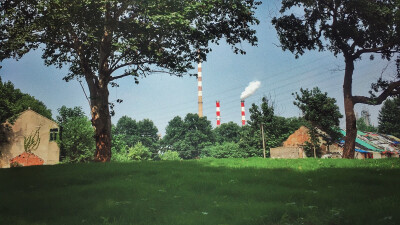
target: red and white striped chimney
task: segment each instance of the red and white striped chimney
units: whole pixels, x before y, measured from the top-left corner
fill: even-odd
[[[244,126],[246,122],[245,117],[245,109],[244,100],[242,100],[241,103],[241,110],[242,122],[242,126]]]
[[[217,123],[217,127],[221,125],[220,110],[220,101],[216,101],[216,113]]]
[[[199,117],[203,117],[203,109],[202,92],[202,64],[200,61],[198,64],[198,115]]]

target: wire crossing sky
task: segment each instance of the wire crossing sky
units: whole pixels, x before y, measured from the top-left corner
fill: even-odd
[[[246,51],[246,55],[234,55],[232,48],[222,43],[214,46],[212,52],[207,55],[207,61],[202,63],[202,91],[203,113],[216,127],[216,101],[220,101],[221,124],[232,121],[241,125],[241,94],[251,81],[258,81],[262,84],[255,93],[246,99],[246,116],[252,103],[260,104],[262,96],[270,98],[274,105],[276,114],[285,117],[296,117],[301,116],[300,111],[293,104],[294,98],[291,93],[299,92],[300,88],[312,88],[317,86],[331,97],[335,97],[343,115],[343,93],[342,89],[344,73],[344,61],[342,57],[335,57],[329,52],[308,51],[297,60],[291,52],[283,52],[280,47],[276,32],[270,22],[273,16],[278,15],[279,1],[264,1],[257,11],[257,16],[262,23],[255,27],[259,41],[258,47],[253,47],[244,43],[240,46]],[[111,118],[114,125],[119,118],[125,115],[137,120],[148,118],[152,120],[159,129],[159,133],[164,134],[168,122],[176,116],[184,117],[188,113],[198,113],[198,82],[196,77],[186,76],[182,78],[174,77],[167,74],[155,74],[139,80],[140,84],[136,85],[133,78],[124,78],[118,81],[120,88],[110,88],[110,101],[115,103],[115,116]],[[41,57],[41,50],[29,53],[18,61],[12,59],[6,60],[0,63],[3,67],[0,72],[3,82],[10,81],[23,92],[29,94],[42,101],[52,111],[54,119],[57,114],[57,109],[64,105],[68,107],[81,106],[88,116],[90,116],[89,106],[81,87],[78,81],[74,80],[67,83],[61,79],[67,74],[67,68],[58,69],[54,67],[46,67]],[[381,76],[389,77],[395,74],[395,62],[382,61],[378,55],[373,62],[366,57],[356,63],[353,84],[353,94],[358,95],[369,95],[370,84],[375,81]],[[368,109],[371,114],[372,124],[376,126],[378,113],[381,106],[370,106],[358,104],[355,108],[359,115],[362,109]],[[196,74],[198,65],[194,63],[195,68],[191,73]],[[120,104],[116,103],[117,98],[124,101]],[[343,120],[340,127],[344,127]]]

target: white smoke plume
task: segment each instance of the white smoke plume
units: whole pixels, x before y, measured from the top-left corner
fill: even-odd
[[[257,81],[253,81],[249,83],[249,84],[241,94],[240,98],[242,99],[240,100],[243,100],[254,94],[256,90],[260,87],[261,83],[262,82]]]

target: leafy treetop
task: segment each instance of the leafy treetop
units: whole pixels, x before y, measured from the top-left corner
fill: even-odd
[[[380,133],[389,134],[397,137],[400,138],[400,97],[396,97],[392,99],[387,99],[384,103],[379,113],[378,120],[379,124],[378,129]]]
[[[199,56],[202,60],[206,60],[206,55],[210,50],[209,41],[217,43],[223,38],[231,45],[236,53],[246,53],[235,45],[245,39],[254,46],[257,41],[254,30],[248,25],[260,23],[254,16],[254,9],[261,3],[253,0],[230,1],[214,0],[185,0],[171,1],[149,0],[95,0],[47,1],[43,0],[21,1],[5,0],[0,3],[1,18],[0,23],[0,61],[9,57],[20,58],[31,49],[43,48],[43,57],[46,65],[55,65],[59,67],[69,65],[70,74],[64,78],[69,80],[76,76],[85,76],[100,83],[106,77],[106,82],[111,82],[119,78],[131,75],[137,77],[141,75],[145,76],[161,70],[177,75],[181,75],[193,68],[190,62],[197,61]]]
[[[340,122],[339,119],[343,117],[340,112],[335,99],[327,96],[327,93],[322,93],[318,87],[316,87],[311,90],[305,89],[300,88],[300,93],[294,93],[295,99],[296,100],[294,103],[303,113],[305,119],[310,122],[313,128],[318,128],[323,131],[327,133],[329,137],[325,137],[326,140],[336,141],[342,137],[339,126]]]

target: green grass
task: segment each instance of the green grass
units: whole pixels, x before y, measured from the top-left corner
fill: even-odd
[[[64,165],[6,169],[0,169],[0,224],[123,224],[249,224],[394,224],[400,224],[400,163],[398,159],[382,160],[302,159],[292,160],[251,158],[253,159],[207,159],[188,161],[173,161]]]

